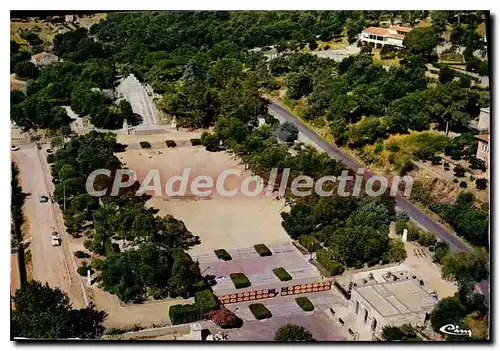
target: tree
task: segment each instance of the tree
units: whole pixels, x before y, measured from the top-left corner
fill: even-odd
[[[277,131],[278,137],[282,140],[286,142],[293,142],[298,139],[299,131],[296,125],[291,122],[286,121],[288,122],[285,122],[279,126]]]
[[[439,82],[444,84],[453,81],[455,75],[453,70],[447,66],[445,66],[439,70]]]
[[[475,183],[478,190],[485,190],[487,188],[488,180],[485,178],[478,178]]]
[[[419,55],[424,55],[428,56],[431,52],[439,43],[439,36],[438,32],[435,27],[431,26],[432,27],[426,27],[414,28],[413,30],[406,34],[404,39],[403,44],[410,52]]]
[[[107,315],[103,312],[88,308],[78,310],[72,309],[69,299],[66,294],[57,288],[53,289],[36,281],[28,281],[21,288],[17,290],[13,298],[13,302],[15,307],[12,313],[12,332],[14,336],[38,339],[75,338],[97,338],[103,331],[102,323]]]
[[[299,72],[293,72],[288,75],[285,80],[285,85],[287,89],[286,93],[288,98],[295,100],[307,95],[312,92],[312,80],[309,74],[304,71]]]
[[[308,330],[298,325],[290,324],[286,324],[278,329],[275,336],[275,341],[316,341]]]
[[[37,78],[39,73],[39,71],[37,67],[32,63],[28,61],[22,61],[18,63],[14,67],[13,71],[16,75],[17,78],[24,80]]]

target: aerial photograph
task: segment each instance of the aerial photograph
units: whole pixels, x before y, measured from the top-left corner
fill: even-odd
[[[10,11],[10,31],[10,340],[19,343],[35,340],[107,341],[222,342],[403,342],[410,345],[428,342],[491,342],[490,321],[490,93],[492,26],[489,10],[264,10]]]

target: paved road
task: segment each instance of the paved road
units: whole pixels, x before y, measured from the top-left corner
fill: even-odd
[[[351,169],[355,171],[360,167],[355,160],[341,151],[335,144],[326,141],[296,117],[289,112],[284,108],[274,103],[269,106],[269,112],[273,115],[294,124],[298,127],[299,131],[332,157],[342,162]],[[472,248],[455,235],[447,230],[433,219],[427,215],[421,210],[410,202],[399,193],[396,197],[396,205],[420,225],[429,231],[433,232],[442,240],[446,242],[454,249],[464,251],[472,251]],[[483,281],[479,284],[482,294],[489,295],[488,281]],[[367,170],[364,173],[364,179],[370,178],[373,174]]]
[[[77,283],[73,278],[76,274],[75,270],[70,271],[67,260],[64,249],[64,240],[68,234],[60,232],[60,223],[56,222],[55,205],[50,202],[40,203],[38,197],[41,193],[47,195],[52,191],[52,185],[46,176],[48,171],[46,162],[41,158],[45,155],[32,144],[20,146],[20,150],[15,152],[15,157],[19,170],[21,185],[24,193],[30,194],[25,201],[23,209],[29,225],[29,233],[32,239],[30,245],[33,263],[33,279],[43,283],[47,282],[53,288],[57,287],[66,292],[75,307],[83,307],[83,299]],[[58,247],[52,247],[50,239],[53,229],[58,230],[63,241],[62,245]]]

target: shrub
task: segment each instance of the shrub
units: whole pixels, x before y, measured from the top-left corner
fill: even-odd
[[[256,303],[258,304],[253,304],[249,305],[249,308],[252,313],[257,320],[260,320],[272,317],[272,315],[270,311],[262,304],[260,303]]]
[[[396,215],[396,216],[398,220],[399,221],[408,222],[409,220],[409,215],[405,212],[398,212]]]
[[[262,257],[267,256],[271,256],[272,254],[272,252],[268,249],[266,245],[262,244],[257,244],[259,245],[254,245],[254,247],[258,254]]]
[[[487,187],[488,180],[484,178],[480,178],[475,181],[476,188],[479,190],[485,190]]]
[[[308,235],[301,235],[298,239],[299,243],[310,252],[314,252],[321,248],[321,246],[319,242],[314,236]]]
[[[207,290],[203,290],[205,291],[200,291],[195,294],[195,304],[197,305],[198,309],[201,313],[206,313],[212,310],[215,310],[219,308],[220,304],[218,300],[212,292],[213,291]]]
[[[295,299],[296,303],[305,311],[312,311],[314,310],[314,306],[310,300],[306,297],[299,297]]]
[[[286,324],[279,328],[275,335],[275,341],[290,342],[298,341],[299,342],[306,342],[315,341],[315,340],[310,332],[302,326],[290,324]]]
[[[233,260],[232,259],[232,258],[228,252],[226,250],[222,249],[216,249],[218,250],[214,250],[215,255],[216,253],[217,258],[221,259],[225,261]]]
[[[407,229],[408,227],[408,223],[409,222],[405,221],[398,220],[395,224],[395,226],[396,234],[401,235],[403,234],[404,229]]]
[[[194,146],[202,145],[201,139],[197,138],[192,138],[191,140],[190,138],[191,145]]]
[[[90,268],[85,266],[80,266],[82,267],[78,267],[77,272],[79,274],[82,276],[87,276],[87,272],[91,269]]]
[[[466,189],[467,187],[467,183],[465,181],[461,181],[459,184],[459,185],[461,188]]]
[[[454,174],[454,176],[460,178],[465,176],[465,171],[467,170],[460,165],[458,165],[453,168]]]
[[[280,268],[273,269],[273,273],[282,281],[288,281],[292,279],[291,275],[282,267],[278,267]]]
[[[90,249],[92,245],[92,240],[88,239],[84,241],[83,245],[85,249],[90,250]]]
[[[138,144],[140,144],[141,148],[146,149],[147,149],[151,148],[151,144],[149,142],[145,141],[142,141]]]
[[[74,253],[75,257],[76,257],[81,259],[86,257],[86,254],[82,251],[77,251]]]
[[[459,182],[458,179],[454,178],[453,181],[453,183],[458,183]]]
[[[329,274],[333,276],[335,275],[342,274],[344,270],[344,268],[342,264],[335,260],[329,251],[325,249],[322,249],[317,251],[316,256],[316,260],[320,266],[321,266],[326,270],[327,270]]]
[[[330,49],[330,45],[328,44],[324,46],[324,50],[329,50]]]
[[[245,288],[251,286],[251,284],[247,277],[242,273],[233,273],[229,275],[236,289]]]
[[[209,316],[212,321],[220,327],[225,329],[230,328],[238,328],[243,325],[243,321],[231,311],[224,307],[214,310],[209,312]]]
[[[55,158],[54,154],[48,154],[47,157],[47,163],[51,164],[52,163],[53,163]]]
[[[91,263],[91,267],[98,271],[100,271],[102,267],[104,261],[102,259],[96,258],[97,259],[93,259]]]
[[[166,140],[165,143],[167,147],[172,148],[177,146],[176,142],[173,140]]]

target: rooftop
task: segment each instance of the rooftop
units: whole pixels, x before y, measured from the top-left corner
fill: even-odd
[[[489,143],[490,135],[488,134],[478,134],[480,135],[476,135],[475,137],[480,140],[484,142]]]
[[[390,29],[394,29],[393,30],[404,32],[407,33],[411,31],[412,29],[411,27],[399,26],[390,26],[389,30]]]
[[[368,27],[363,30],[363,32],[370,34],[379,35],[383,36],[388,34],[388,30],[384,28],[376,27]]]

